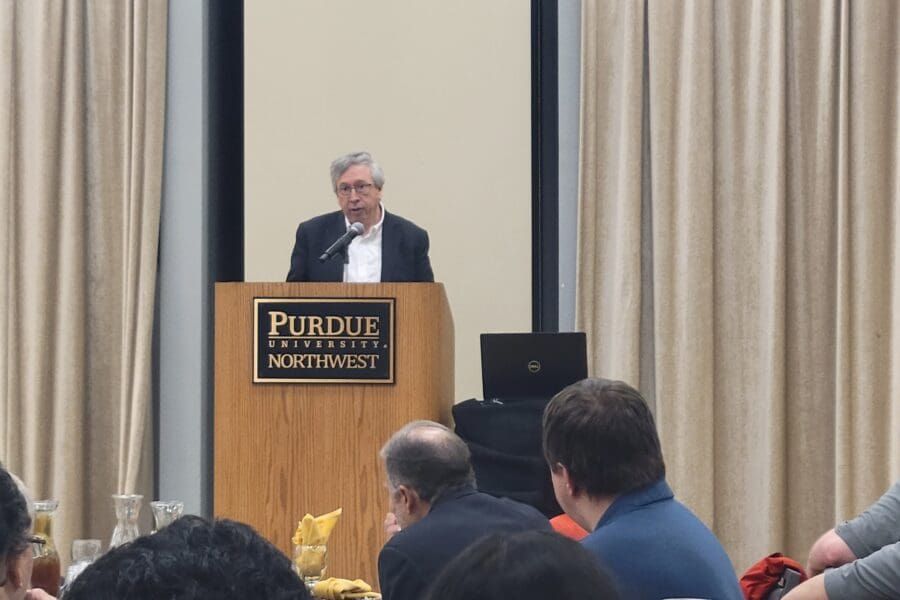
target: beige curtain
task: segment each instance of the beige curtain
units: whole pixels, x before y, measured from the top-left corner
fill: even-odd
[[[894,258],[900,248],[900,133],[900,46],[900,4],[894,0],[725,1],[583,0],[583,34],[578,323],[589,333],[592,374],[624,379],[640,386],[655,407],[672,487],[719,535],[739,572],[769,552],[782,551],[802,560],[815,537],[840,519],[851,516],[879,496],[900,473],[900,268]]]
[[[167,5],[165,0],[99,0],[95,1],[7,0],[0,2],[0,140],[0,248],[0,450],[4,464],[21,475],[37,497],[55,497],[61,502],[55,523],[61,556],[68,557],[68,541],[75,537],[102,537],[106,543],[115,521],[109,494],[120,492],[152,493],[151,347],[158,236],[163,141]]]

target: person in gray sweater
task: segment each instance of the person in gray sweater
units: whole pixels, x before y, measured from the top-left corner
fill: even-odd
[[[811,578],[786,595],[784,600],[868,600],[900,598],[900,482],[896,482],[880,499],[858,516],[835,527],[821,536],[810,550],[806,572]]]

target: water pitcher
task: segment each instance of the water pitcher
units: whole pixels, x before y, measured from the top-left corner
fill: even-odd
[[[60,558],[53,537],[53,519],[59,503],[57,500],[41,500],[34,503],[35,512],[34,523],[34,536],[43,540],[43,544],[35,545],[32,578],[32,586],[42,589],[54,596],[58,595],[61,575]]]

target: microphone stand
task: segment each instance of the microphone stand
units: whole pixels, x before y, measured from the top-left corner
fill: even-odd
[[[360,223],[356,221],[344,235],[333,243],[319,258],[319,262],[324,262],[335,257],[339,253],[343,255],[343,260],[344,264],[349,264],[349,259],[348,248],[353,239],[364,232],[364,226]]]

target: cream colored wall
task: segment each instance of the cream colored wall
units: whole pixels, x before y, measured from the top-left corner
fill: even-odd
[[[297,222],[338,207],[329,182],[328,165],[338,155],[361,148],[372,152],[385,170],[384,202],[387,209],[415,221],[429,231],[435,277],[445,283],[456,327],[456,398],[481,397],[479,334],[486,331],[531,331],[530,3],[522,0],[253,0],[245,3],[245,273],[247,281],[283,280],[287,272]]]

